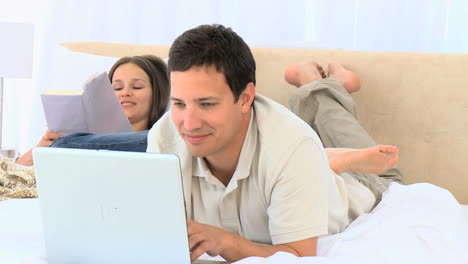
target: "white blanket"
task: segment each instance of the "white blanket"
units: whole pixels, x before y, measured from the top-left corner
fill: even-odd
[[[468,264],[468,220],[457,201],[448,191],[430,184],[415,184],[406,186],[392,184],[388,191],[384,194],[382,202],[370,213],[359,217],[343,233],[319,238],[318,257],[307,257],[299,258],[287,253],[280,252],[268,258],[250,257],[235,263],[237,264],[260,264],[331,263],[363,264],[370,263],[405,263],[418,264],[439,263]],[[45,250],[40,221],[40,217],[37,199],[26,199],[0,202],[0,264],[40,264],[47,263],[45,259]]]
[[[393,183],[384,195],[382,201],[371,213],[360,216],[344,231],[338,234],[319,238],[318,246],[318,257],[307,257],[299,258],[287,253],[278,253],[268,258],[249,258],[236,262],[236,264],[317,263],[337,263],[358,264],[375,263],[384,264],[389,263],[428,264],[433,263],[468,264],[468,220],[461,207],[455,199],[448,191],[430,184],[421,183],[405,186]]]

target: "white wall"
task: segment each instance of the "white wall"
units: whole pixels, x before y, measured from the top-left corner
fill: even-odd
[[[31,135],[29,127],[31,123],[32,113],[33,98],[36,97],[35,77],[29,79],[4,79],[4,96],[3,129],[3,148],[24,149],[31,146],[28,139]],[[41,36],[40,32],[41,26],[41,21],[44,21],[44,15],[48,2],[44,0],[17,0],[13,1],[7,0],[0,0],[0,21],[33,24],[35,28],[35,46],[34,51],[36,59],[34,63],[38,63],[37,57]],[[0,36],[0,39],[9,37],[7,36]],[[34,65],[33,69],[37,69],[37,65]]]
[[[71,76],[80,76],[88,69],[71,64],[62,56],[57,43],[65,41],[101,41],[148,44],[171,44],[172,40],[185,30],[200,24],[209,23],[221,23],[231,27],[236,31],[251,45],[278,47],[325,48],[377,51],[403,51],[468,53],[468,17],[468,0],[396,0],[392,1],[374,0],[296,0],[292,1],[274,0],[175,0],[171,1],[161,0],[40,0],[15,0],[11,5],[9,0],[0,0],[0,20],[6,17],[22,18],[37,23],[37,60],[40,64],[35,71],[34,86],[29,88],[5,88],[8,92],[8,115],[4,141],[22,151],[31,146],[37,141],[45,128],[39,96],[41,90],[49,87],[53,81],[70,79],[69,87],[81,87]],[[6,2],[10,5],[8,10],[3,7]],[[25,83],[20,86],[29,86]]]

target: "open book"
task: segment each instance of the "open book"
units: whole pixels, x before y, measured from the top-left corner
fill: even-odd
[[[48,128],[51,131],[66,135],[73,133],[81,132],[99,134],[108,133],[131,132],[132,128],[114,92],[106,73],[102,73],[91,79],[85,83],[83,90],[72,91],[52,90],[43,91],[41,97]]]

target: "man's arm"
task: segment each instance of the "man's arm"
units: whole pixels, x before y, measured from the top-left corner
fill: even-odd
[[[286,251],[298,256],[316,256],[317,240],[318,236],[327,234],[328,228],[328,183],[334,179],[324,152],[316,142],[307,137],[298,141],[290,153],[284,153],[286,158],[276,165],[276,173],[269,176],[271,191],[266,192],[272,194],[267,198],[269,222],[265,223],[269,228],[273,246],[257,244],[242,237],[237,234],[215,227],[188,220],[189,241],[192,259],[197,259],[204,251],[209,255],[220,255],[229,261],[236,261],[243,258],[253,256],[268,257],[280,251]]]
[[[199,256],[206,252],[210,256],[221,255],[225,260],[233,262],[251,256],[268,257],[280,251],[288,252],[298,256],[316,256],[317,237],[307,239],[273,246],[257,244],[242,237],[234,233],[212,226],[195,222],[189,219],[188,224],[189,242],[191,253],[191,257],[192,261],[196,260]]]

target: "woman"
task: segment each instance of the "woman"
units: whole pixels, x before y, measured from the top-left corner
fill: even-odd
[[[162,60],[157,57],[150,55],[141,56],[127,57],[122,58],[114,64],[109,73],[109,78],[116,94],[132,126],[133,131],[141,131],[150,129],[155,122],[165,113],[168,105],[170,91],[166,65]]]
[[[158,57],[151,55],[144,55],[142,56],[124,57],[118,60],[111,68],[108,75],[116,95],[123,108],[125,113],[129,120],[134,132],[102,135],[94,135],[86,133],[79,133],[73,134],[63,137],[60,134],[48,131],[42,137],[37,146],[44,147],[50,146],[55,147],[83,148],[92,149],[105,149],[139,151],[146,151],[146,140],[147,132],[152,126],[166,111],[169,99],[170,90],[166,64]],[[16,163],[21,165],[28,166],[33,165],[32,150],[29,150],[17,159]]]

